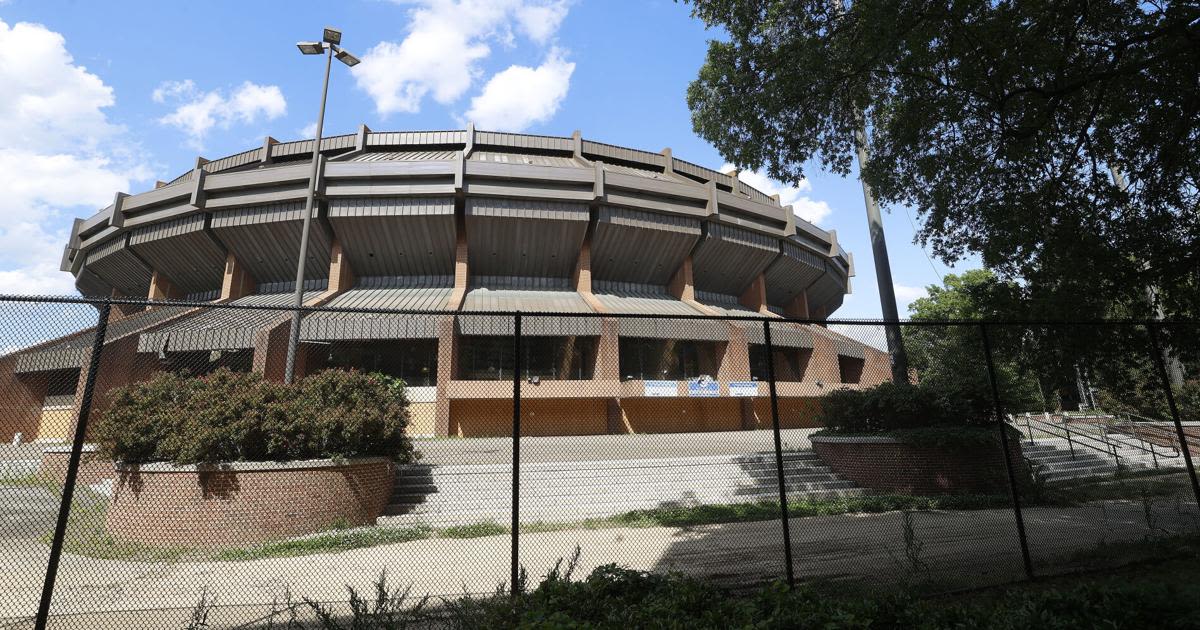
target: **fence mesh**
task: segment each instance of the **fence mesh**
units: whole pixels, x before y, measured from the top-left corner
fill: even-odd
[[[835,590],[913,588],[934,594],[1124,563],[1164,552],[1200,528],[1195,482],[1185,455],[1200,442],[1194,383],[1186,381],[1197,327],[1140,324],[810,323],[732,311],[728,317],[410,312],[321,308],[302,311],[293,384],[284,384],[293,312],[274,301],[252,307],[0,299],[0,490],[3,499],[0,622],[29,623],[44,601],[53,627],[186,627],[199,609],[210,626],[254,627],[312,618],[315,608],[347,614],[350,589],[369,594],[378,580],[435,603],[535,585],[557,567],[572,566],[576,579],[608,563],[650,572],[681,572],[741,590],[779,579]],[[107,313],[102,346],[93,358],[97,319]],[[908,378],[893,359],[897,339],[903,344]],[[1176,370],[1186,377],[1172,388],[1174,414],[1165,394]],[[59,550],[54,531],[61,516],[66,521]]]

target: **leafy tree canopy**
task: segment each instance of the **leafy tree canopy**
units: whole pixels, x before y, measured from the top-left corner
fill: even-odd
[[[847,174],[853,165],[856,110],[865,112],[871,156],[861,173],[884,205],[911,205],[923,219],[918,241],[949,263],[975,252],[1004,280],[1018,280],[1026,316],[1150,315],[1145,291],[1154,285],[1167,315],[1200,317],[1200,3],[1122,0],[943,1],[855,0],[842,8],[839,0],[689,0],[697,17],[727,34],[709,45],[706,61],[687,93],[696,131],[741,168],[763,168],[776,179],[797,181],[810,160],[833,172]],[[1128,178],[1128,190],[1115,184],[1110,167]]]

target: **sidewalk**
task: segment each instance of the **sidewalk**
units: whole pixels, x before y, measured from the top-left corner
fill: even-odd
[[[54,627],[181,627],[203,592],[208,592],[217,606],[209,619],[215,627],[252,621],[290,592],[294,600],[342,601],[347,583],[370,593],[371,583],[384,569],[393,588],[411,585],[413,595],[457,596],[463,592],[490,593],[509,576],[510,538],[506,535],[472,539],[431,539],[331,554],[241,562],[127,562],[64,556],[54,602],[55,615],[81,615],[59,618]],[[797,579],[863,579],[887,585],[932,576],[942,588],[966,588],[1018,580],[1024,575],[1011,510],[913,513],[913,531],[921,546],[919,560],[929,568],[915,573],[903,542],[903,516],[898,513],[817,517],[791,520]],[[682,528],[626,528],[522,534],[520,560],[532,576],[543,576],[559,558],[569,556],[578,545],[582,552],[576,578],[607,562],[644,570],[676,570],[740,587],[784,577],[780,522],[768,521]],[[1109,502],[1076,508],[1033,508],[1025,512],[1032,554],[1043,572],[1064,566],[1051,559],[1096,549],[1099,542],[1139,541],[1158,533],[1148,530],[1141,503]],[[10,547],[0,561],[5,591],[0,593],[0,620],[34,613],[45,559],[44,547],[30,541],[22,553]],[[1156,527],[1170,531],[1195,531],[1196,506],[1168,506],[1165,501],[1158,505]]]

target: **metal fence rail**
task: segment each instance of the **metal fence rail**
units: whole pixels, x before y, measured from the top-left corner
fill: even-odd
[[[612,563],[646,571],[679,571],[742,589],[775,580],[945,592],[1136,560],[1163,545],[1200,534],[1200,490],[1191,456],[1196,434],[1162,364],[1164,351],[1185,355],[1200,325],[1183,322],[906,322],[805,320],[713,306],[695,314],[502,312],[280,307],[268,301],[234,304],[0,296],[0,436],[12,444],[0,448],[0,537],[8,547],[0,574],[0,623],[39,627],[180,627],[201,607],[213,626],[253,627],[319,606],[345,606],[347,585],[362,591],[381,575],[413,594],[444,598],[534,587],[560,560],[576,553],[579,572]],[[1050,393],[1068,391],[1080,363],[1111,370],[1114,395],[1127,374],[1145,375],[1128,400],[1157,391],[1169,416],[1150,439],[1141,421],[1104,420],[1091,429],[1011,410],[1071,405]],[[368,395],[319,378],[348,371],[390,375],[405,382],[404,439],[369,437],[387,421],[354,407]],[[885,336],[890,328],[905,336],[913,386],[865,406],[840,391],[870,392],[893,379]],[[314,388],[285,405],[282,357],[297,309],[301,315],[296,386]],[[268,392],[249,402],[239,395],[196,403],[188,393],[224,379]],[[927,421],[931,404],[956,410],[964,422]],[[108,455],[113,439],[144,456],[118,463]],[[421,457],[411,459],[392,447],[410,442]],[[302,450],[311,441],[351,453]],[[247,454],[211,462],[210,452]],[[167,377],[175,390],[148,390]],[[846,426],[828,426],[839,408]],[[258,452],[303,454],[255,459]]]

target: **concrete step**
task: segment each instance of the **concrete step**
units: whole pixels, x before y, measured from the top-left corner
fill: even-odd
[[[778,471],[774,453],[741,454],[588,461],[536,462],[520,466],[521,518],[522,522],[579,520],[671,505],[731,504],[778,499]],[[508,463],[479,465],[439,465],[419,464],[400,467],[391,501],[380,524],[408,525],[420,523],[442,526],[493,521],[507,523],[511,518],[512,466]],[[848,496],[862,493],[853,483],[839,477],[811,451],[796,451],[783,454],[785,489],[790,498]]]

